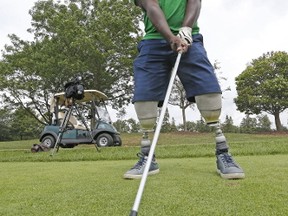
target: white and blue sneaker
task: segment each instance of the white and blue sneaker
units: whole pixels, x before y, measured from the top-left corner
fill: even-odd
[[[216,156],[217,160],[216,161],[217,167],[217,171],[220,176],[225,179],[241,179],[245,178],[245,176],[244,172],[240,166],[236,163],[230,154],[226,152],[226,153],[217,154]]]
[[[129,170],[123,175],[124,179],[139,179],[141,178],[144,171],[145,165],[147,161],[148,157],[149,156],[146,156],[142,153],[138,153],[137,156],[139,157],[139,161]],[[153,156],[148,174],[149,175],[153,175],[159,173],[160,170],[159,167],[158,163],[156,161],[155,156]]]

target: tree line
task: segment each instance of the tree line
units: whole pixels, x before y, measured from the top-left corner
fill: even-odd
[[[43,129],[43,125],[35,120],[32,116],[26,114],[26,110],[20,108],[16,112],[12,112],[6,109],[0,109],[0,141],[22,140],[37,139],[39,138],[39,135]],[[267,115],[259,115],[255,117],[251,117],[247,115],[243,118],[239,126],[234,125],[233,120],[231,116],[226,115],[225,121],[220,123],[222,128],[224,132],[231,133],[255,133],[272,132],[276,130],[271,128],[272,124]],[[202,118],[194,122],[192,121],[187,121],[185,125],[183,124],[176,124],[174,118],[170,119],[168,110],[164,116],[163,125],[161,131],[162,133],[175,132],[179,131],[196,132],[202,133],[209,132],[214,132],[213,127],[207,126],[205,122]],[[128,119],[119,119],[113,122],[113,126],[121,133],[140,133],[141,131],[140,125],[138,121],[132,118]],[[287,132],[287,128],[283,127],[282,130]]]
[[[222,128],[224,132],[229,133],[263,133],[272,132],[276,130],[271,128],[272,123],[269,119],[267,115],[259,115],[255,117],[250,117],[252,116],[247,115],[243,118],[239,126],[234,125],[233,120],[231,116],[226,115],[225,121],[220,123]],[[215,131],[213,127],[206,125],[205,121],[201,118],[195,122],[191,121],[187,121],[185,125],[181,124],[176,125],[174,117],[170,122],[169,118],[169,114],[167,110],[164,118],[163,123],[161,130],[162,133],[175,132],[179,131],[194,132],[202,133],[209,132],[213,132]],[[123,120],[119,119],[113,123],[114,127],[121,133],[136,133],[141,132],[141,130],[139,122],[132,118]],[[288,129],[283,126],[282,130],[287,131]]]

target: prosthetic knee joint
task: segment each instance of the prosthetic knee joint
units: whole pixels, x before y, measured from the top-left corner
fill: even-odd
[[[135,102],[134,105],[136,113],[140,123],[143,134],[141,142],[141,151],[144,155],[148,155],[150,150],[151,143],[149,139],[148,133],[153,131],[153,129],[155,125],[157,117],[158,101],[141,101],[139,102]]]
[[[208,125],[217,127],[216,128],[215,134],[216,132],[216,154],[220,153],[222,151],[228,151],[228,145],[220,127],[219,121],[219,117],[221,113],[222,104],[221,101],[222,101],[221,94],[217,93],[213,93],[215,94],[208,94],[197,96],[195,98],[197,106],[202,116],[207,124]]]

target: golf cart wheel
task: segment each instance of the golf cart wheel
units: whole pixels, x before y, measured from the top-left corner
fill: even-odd
[[[49,148],[53,148],[55,144],[55,139],[52,135],[49,135],[45,136],[42,140],[41,144],[42,144],[48,147]]]
[[[107,133],[103,133],[101,134],[97,137],[97,138],[96,142],[97,146],[102,147],[112,146],[113,144],[113,139],[111,135]]]

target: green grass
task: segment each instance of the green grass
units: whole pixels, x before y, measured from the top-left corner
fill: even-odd
[[[37,143],[37,140],[27,141],[0,142],[0,162],[22,162],[27,161],[31,162],[74,161],[86,161],[109,160],[122,160],[135,159],[135,155],[139,150],[139,141],[141,138],[141,134],[122,134],[123,143],[123,147],[118,147],[102,148],[100,153],[98,153],[93,145],[80,145],[72,149],[60,149],[58,153],[51,158],[49,152],[45,152],[34,154],[31,153],[30,149],[33,143]],[[180,158],[203,157],[213,157],[215,147],[213,134],[177,133],[166,134],[161,134],[157,144],[156,153],[158,158]],[[256,155],[279,154],[288,154],[288,148],[287,135],[285,134],[278,135],[270,134],[266,135],[230,134],[226,134],[231,151],[235,156],[242,155]]]
[[[215,173],[214,158],[202,158],[160,159],[161,171],[159,175],[149,177],[147,183],[139,210],[140,215],[172,216],[179,215],[284,215],[288,212],[288,207],[286,203],[288,199],[288,161],[287,155],[270,155],[268,156],[241,156],[237,158],[245,170],[247,176],[245,180],[233,181],[223,180]],[[134,201],[139,184],[139,180],[123,180],[121,175],[136,161],[124,160],[122,161],[96,161],[74,162],[58,162],[44,163],[40,162],[12,163],[0,163],[1,183],[0,192],[1,196],[0,215],[40,215],[44,216],[53,215],[108,215],[128,215]]]
[[[245,171],[246,176],[245,180],[230,181],[221,179],[215,171],[214,144],[214,134],[202,134],[179,133],[175,134],[161,134],[156,150],[161,170],[159,174],[148,178],[139,210],[139,215],[148,216],[213,215],[287,215],[288,207],[286,203],[288,199],[288,148],[287,135],[264,135],[226,134],[233,154]],[[30,152],[31,145],[38,141],[4,142],[0,143],[0,216],[21,215],[61,216],[84,215],[117,216],[128,215],[133,205],[140,181],[136,180],[122,180],[123,173],[135,163],[135,155],[139,149],[139,134],[123,134],[123,147],[107,148],[102,148],[100,153],[96,152],[95,147],[88,145],[82,145],[72,149],[62,149],[55,155],[51,157],[49,152],[35,153]]]

